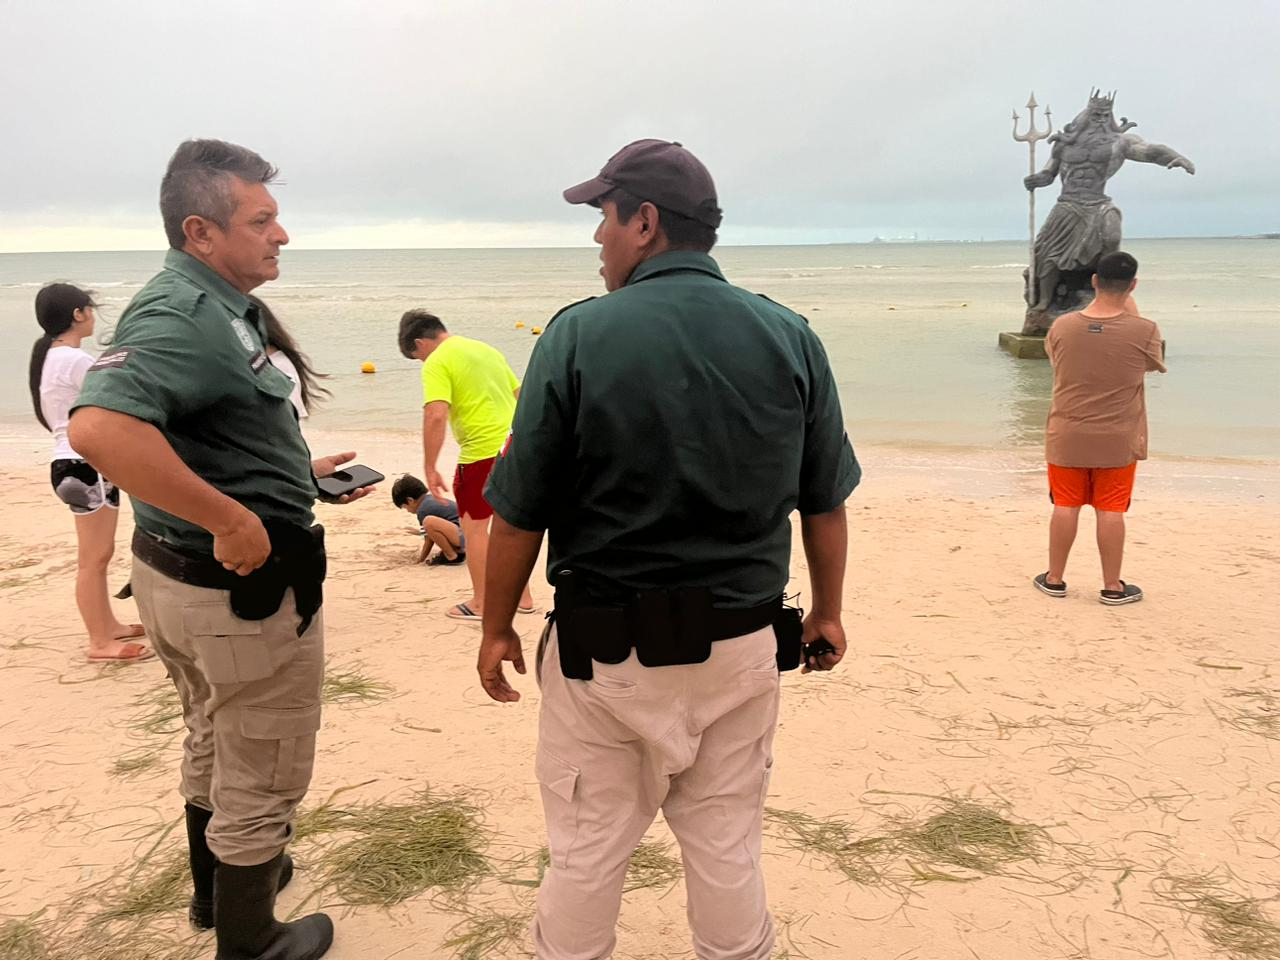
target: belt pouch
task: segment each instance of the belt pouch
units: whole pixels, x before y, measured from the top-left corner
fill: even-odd
[[[233,613],[242,620],[266,620],[279,609],[285,591],[289,585],[283,559],[273,553],[263,565],[249,574],[238,579],[230,588],[230,603]]]
[[[706,620],[710,609],[710,591],[702,588],[676,591],[647,591],[640,594],[636,602],[631,623],[631,635],[640,663],[647,667],[704,663],[710,656],[711,642]]]
[[[794,670],[800,666],[802,655],[802,611],[797,608],[781,606],[773,622],[777,646],[776,659],[779,671]]]

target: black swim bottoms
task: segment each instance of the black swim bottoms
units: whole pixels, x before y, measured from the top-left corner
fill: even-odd
[[[105,505],[114,509],[119,507],[119,491],[112,483],[104,478],[86,461],[79,459],[62,459],[51,462],[51,483],[56,494],[75,514],[86,515],[94,513]]]

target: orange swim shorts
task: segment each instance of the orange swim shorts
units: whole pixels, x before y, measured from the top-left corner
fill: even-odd
[[[1048,476],[1051,502],[1057,506],[1070,507],[1093,506],[1096,510],[1122,513],[1127,511],[1130,505],[1136,470],[1136,462],[1123,467],[1115,468],[1094,468],[1066,467],[1048,464]]]

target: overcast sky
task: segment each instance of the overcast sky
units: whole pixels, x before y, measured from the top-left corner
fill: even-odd
[[[562,203],[560,190],[595,173],[616,147],[641,136],[680,140],[709,166],[720,190],[724,243],[861,241],[876,235],[948,239],[1025,238],[1027,147],[1010,140],[1010,114],[1033,90],[1059,126],[1083,108],[1092,85],[1118,90],[1117,113],[1138,122],[1135,134],[1174,147],[1196,163],[1197,175],[1129,162],[1109,185],[1131,236],[1248,234],[1280,230],[1280,0],[1087,0],[1054,4],[997,0],[732,0],[519,0],[308,0],[183,0],[0,0],[0,251],[161,248],[164,243],[156,205],[159,179],[176,143],[191,136],[226,138],[254,148],[281,168],[281,217],[298,247],[506,246],[588,244],[595,215]],[[1058,189],[1038,193],[1042,217]]]

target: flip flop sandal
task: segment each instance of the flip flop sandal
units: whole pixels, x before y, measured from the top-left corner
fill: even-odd
[[[1136,585],[1121,580],[1122,590],[1116,591],[1102,589],[1099,594],[1099,599],[1101,603],[1109,605],[1121,605],[1141,601],[1143,597],[1143,591]]]
[[[1035,577],[1033,582],[1037,589],[1050,596],[1055,597],[1064,597],[1066,594],[1066,586],[1065,582],[1058,584],[1051,584],[1047,582],[1047,572]]]
[[[446,615],[449,618],[479,623],[482,622],[482,616],[473,611],[468,605],[460,603],[449,610]]]
[[[525,606],[517,607],[517,613],[522,614],[533,614],[537,612],[537,608],[531,605],[526,607]]]
[[[131,642],[123,645],[119,654],[115,655],[100,655],[90,654],[86,655],[86,661],[93,663],[136,662],[149,660],[155,657],[155,652],[141,643]]]

